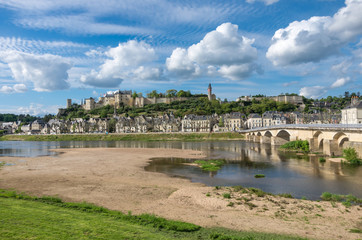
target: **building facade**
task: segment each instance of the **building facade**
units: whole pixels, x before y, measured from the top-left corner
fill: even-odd
[[[343,109],[342,110],[342,116],[341,123],[344,124],[362,124],[362,101],[359,100],[358,97],[352,97],[350,105]]]

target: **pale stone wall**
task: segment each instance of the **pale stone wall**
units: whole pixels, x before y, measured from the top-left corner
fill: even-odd
[[[92,98],[88,98],[90,99],[86,99],[85,102],[84,109],[87,110],[93,110],[95,107],[95,100]]]

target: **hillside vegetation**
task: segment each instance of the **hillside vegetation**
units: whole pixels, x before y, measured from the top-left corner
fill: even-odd
[[[294,104],[277,102],[269,99],[264,99],[260,101],[246,102],[243,103],[239,102],[221,102],[217,100],[209,101],[207,97],[192,97],[188,100],[184,101],[175,101],[169,104],[161,103],[147,105],[143,107],[138,107],[120,106],[116,111],[116,113],[121,115],[135,117],[143,114],[156,116],[165,113],[173,112],[176,117],[182,117],[188,114],[203,115],[210,115],[215,113],[219,115],[232,112],[239,112],[244,113],[247,115],[251,113],[256,113],[261,114],[266,111],[281,111],[285,112],[297,110],[297,108]],[[66,109],[65,113],[61,117],[66,119],[75,118],[89,118],[93,116],[97,116],[104,118],[110,115],[114,114],[115,108],[109,105],[88,111],[84,110],[80,105],[73,104],[71,108]]]

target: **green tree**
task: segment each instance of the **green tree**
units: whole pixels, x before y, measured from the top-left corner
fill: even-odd
[[[154,97],[158,98],[159,96],[159,95],[156,90],[154,90],[146,95],[150,98],[154,98]]]
[[[177,90],[173,89],[169,89],[171,90],[167,90],[166,93],[166,97],[171,98],[172,97],[176,97],[177,93]]]
[[[108,132],[112,133],[116,132],[116,124],[117,122],[115,118],[112,118],[108,123]]]
[[[136,91],[135,90],[132,94],[132,98],[134,99],[138,97],[138,95]]]
[[[223,117],[220,117],[219,122],[218,126],[219,124],[219,127],[224,127],[224,124]]]

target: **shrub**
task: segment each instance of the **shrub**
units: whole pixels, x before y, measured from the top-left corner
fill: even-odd
[[[224,193],[223,196],[225,198],[230,199],[231,197],[230,193]]]
[[[233,207],[234,205],[234,203],[232,202],[230,202],[226,205],[229,207]]]
[[[253,193],[254,193],[259,197],[263,197],[268,194],[269,193],[267,193],[260,189],[251,187],[248,189]]]
[[[362,165],[362,160],[358,158],[358,155],[355,149],[353,148],[347,148],[343,150],[343,157],[346,159],[349,164],[356,165]]]
[[[324,157],[320,157],[319,160],[320,163],[322,163],[326,162],[326,159]]]
[[[327,192],[323,192],[321,196],[322,200],[334,202],[341,202],[347,207],[351,205],[352,204],[360,204],[362,203],[362,199],[358,199],[358,198],[352,195],[342,195],[334,194]]]
[[[304,140],[299,140],[295,141],[291,141],[286,143],[279,147],[282,149],[290,150],[294,150],[306,152],[309,152],[309,145],[308,141]]]
[[[293,194],[287,193],[284,193],[280,194],[276,194],[279,196],[286,198],[295,198],[291,195]]]
[[[243,188],[245,187],[243,187],[239,185],[240,186],[234,186],[232,187],[236,193],[237,192],[245,189]]]

